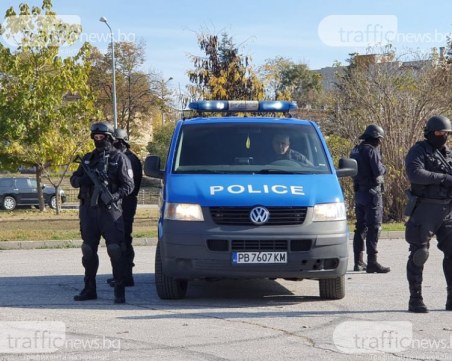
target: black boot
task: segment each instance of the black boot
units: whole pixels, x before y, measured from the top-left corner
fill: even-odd
[[[366,271],[367,265],[363,260],[363,252],[359,252],[354,254],[354,271]]]
[[[125,302],[125,288],[123,284],[121,284],[115,283],[114,290],[114,303],[117,304],[124,304]]]
[[[448,311],[452,311],[452,287],[447,287],[447,299],[445,309]]]
[[[447,287],[447,299],[445,309],[448,311],[452,311],[452,258],[447,257],[445,256],[443,260],[443,269],[446,281]]]
[[[132,275],[125,277],[124,286],[127,287],[133,287],[134,285],[134,280]],[[115,287],[116,281],[114,278],[109,278],[108,280],[107,278],[107,282],[111,287]]]
[[[127,287],[133,287],[134,285],[133,271],[134,263],[129,261],[129,262],[126,267],[124,281],[124,285]]]
[[[74,296],[74,301],[81,301],[92,300],[97,299],[96,284],[96,283],[95,279],[89,279],[85,276],[85,286],[83,290],[77,295]]]
[[[377,255],[375,254],[369,254],[368,256],[368,260],[366,270],[367,273],[386,273],[390,272],[390,268],[389,267],[385,267],[381,265],[377,262]]]
[[[429,311],[428,310],[425,304],[424,305],[421,289],[421,285],[419,284],[415,284],[417,285],[410,285],[410,295],[408,311],[410,312],[419,313],[426,313]]]

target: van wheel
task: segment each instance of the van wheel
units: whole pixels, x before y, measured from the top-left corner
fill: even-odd
[[[17,203],[14,197],[12,196],[5,196],[3,200],[3,204],[2,205],[5,210],[10,211],[14,210],[16,207]]]
[[[320,279],[319,284],[320,298],[325,299],[341,299],[345,297],[345,275],[332,279]]]
[[[188,280],[178,280],[171,277],[167,276],[163,273],[162,261],[160,251],[160,243],[158,243],[156,248],[155,265],[155,281],[157,293],[160,299],[181,299],[185,298],[187,290],[188,284]]]

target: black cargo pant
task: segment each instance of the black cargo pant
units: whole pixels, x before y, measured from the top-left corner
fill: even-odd
[[[368,255],[373,255],[378,253],[377,249],[377,245],[381,229],[383,214],[383,204],[381,191],[374,188],[370,189],[366,188],[355,192],[355,215],[356,219],[353,243],[353,250],[355,254],[363,252],[364,248],[364,244],[366,244],[367,252]]]
[[[120,205],[117,207],[110,207],[100,204],[92,208],[89,204],[81,204],[80,209],[80,224],[81,236],[83,241],[82,248],[82,263],[85,269],[85,282],[94,281],[96,276],[99,264],[98,249],[101,236],[105,239],[108,253],[111,263],[113,271],[113,275],[120,285],[123,282],[124,276],[123,256],[124,252],[124,228],[122,210]]]
[[[424,264],[428,257],[428,252],[431,238],[436,235],[438,248],[444,253],[443,266],[444,273],[448,287],[452,287],[452,203],[449,201],[441,201],[420,199],[420,200],[406,224],[405,235],[406,240],[410,245],[409,249],[410,253],[407,264],[407,278],[410,286],[422,284]]]
[[[133,260],[134,261],[135,254],[134,249],[132,244],[133,240],[132,234],[133,230],[133,226],[134,218],[136,213],[137,205],[137,197],[134,195],[129,195],[123,199],[122,204],[123,211],[124,229],[125,251],[125,257],[124,255],[126,278],[131,276],[132,267],[134,266]]]

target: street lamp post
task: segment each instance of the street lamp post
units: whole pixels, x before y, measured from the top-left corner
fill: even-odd
[[[106,18],[102,16],[99,20],[101,22],[105,23],[109,29],[110,31],[111,42],[112,52],[112,104],[114,123],[114,129],[118,129],[117,118],[117,110],[116,89],[115,64],[115,54],[114,41],[112,29],[108,23]]]

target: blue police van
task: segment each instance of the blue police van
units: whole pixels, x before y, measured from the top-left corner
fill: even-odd
[[[155,265],[155,282],[158,296],[163,299],[180,299],[185,297],[189,281],[196,279],[230,279],[281,278],[293,280],[311,279],[318,280],[320,297],[324,299],[342,299],[345,295],[345,274],[347,269],[348,253],[347,247],[348,233],[344,200],[338,177],[355,176],[357,169],[356,161],[349,159],[341,159],[337,170],[322,134],[316,122],[293,118],[289,112],[297,107],[295,103],[284,101],[201,101],[190,103],[189,108],[197,112],[195,117],[178,121],[173,134],[165,167],[161,170],[161,158],[151,155],[145,159],[145,175],[162,179]]]

